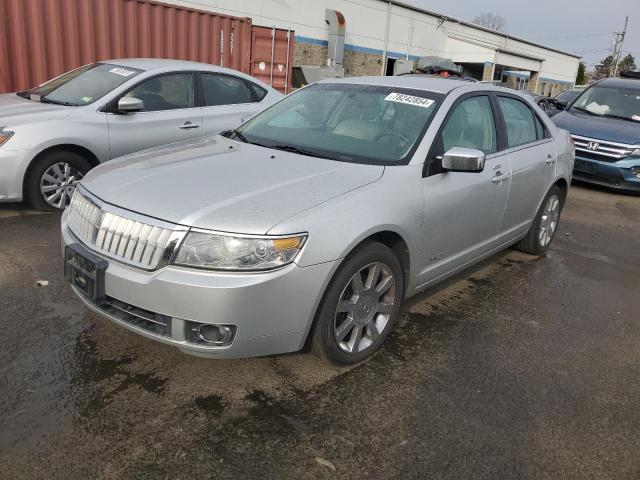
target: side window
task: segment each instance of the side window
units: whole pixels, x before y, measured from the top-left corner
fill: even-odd
[[[249,103],[252,101],[250,92],[244,81],[238,78],[230,76],[205,73],[201,75],[204,98],[204,106],[213,106]]]
[[[134,87],[124,96],[137,98],[143,101],[144,106],[142,111],[146,112],[190,108],[194,107],[194,88],[193,75],[190,73],[178,73],[159,76],[151,78]]]
[[[536,124],[536,136],[538,140],[541,140],[548,137],[548,135],[545,127],[541,120],[536,116],[534,116],[534,120]]]
[[[260,102],[266,96],[267,92],[267,90],[251,82],[247,81],[247,84],[252,92],[254,97],[255,101]]]
[[[516,99],[505,97],[498,97],[498,103],[505,121],[507,137],[507,146],[511,148],[529,143],[534,142],[539,138],[540,133],[538,129],[542,126],[536,123],[537,119],[530,108],[523,102]]]
[[[461,147],[479,150],[487,154],[497,152],[496,130],[491,105],[488,96],[476,96],[464,100],[457,105],[448,119],[441,135],[443,153],[454,147]]]

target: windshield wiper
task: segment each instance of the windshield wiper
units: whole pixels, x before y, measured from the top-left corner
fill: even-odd
[[[41,103],[45,103],[58,105],[69,106],[78,106],[78,104],[74,104],[74,103],[52,100],[45,97],[41,97],[40,100]]]
[[[266,147],[281,150],[293,153],[319,158],[334,160],[334,159],[328,156],[319,154],[319,153],[292,145],[283,144],[269,145]]]
[[[251,143],[241,132],[236,129],[234,129],[230,131],[235,137],[236,138],[245,143]]]
[[[613,114],[604,114],[603,117],[612,118],[629,121],[634,123],[638,123],[638,121],[633,119],[633,118],[625,116]]]
[[[579,111],[587,113],[593,116],[596,116],[601,117],[602,115],[595,113],[587,109],[580,107],[572,107],[571,110],[579,110]]]

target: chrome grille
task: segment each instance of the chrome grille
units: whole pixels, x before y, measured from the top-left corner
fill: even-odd
[[[105,255],[140,268],[151,269],[157,268],[166,250],[176,232],[166,224],[162,226],[151,224],[157,221],[150,219],[128,218],[126,213],[111,211],[109,206],[103,207],[85,195],[78,188],[73,197],[69,210],[68,224],[70,229],[87,247]]]
[[[625,158],[631,154],[637,147],[633,145],[605,141],[576,135],[572,135],[575,142],[576,150],[577,151],[588,153],[592,158],[609,162],[614,162]]]

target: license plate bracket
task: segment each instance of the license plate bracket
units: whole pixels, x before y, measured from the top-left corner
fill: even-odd
[[[68,282],[82,293],[94,301],[99,301],[105,299],[105,272],[108,266],[108,262],[87,250],[79,244],[75,243],[65,246],[64,269],[65,278]]]
[[[574,169],[579,172],[595,175],[598,170],[598,166],[596,163],[583,160],[579,159],[575,159]]]

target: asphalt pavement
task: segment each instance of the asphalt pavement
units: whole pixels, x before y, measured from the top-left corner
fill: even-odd
[[[373,359],[350,369],[329,368],[307,353],[228,361],[198,359],[141,337],[88,313],[62,279],[58,214],[37,214],[18,204],[0,207],[0,479],[145,479],[149,478],[254,479],[640,479],[640,198],[577,186],[572,189],[548,257],[540,259],[508,249],[446,283],[406,302],[401,323]]]

